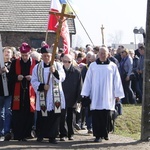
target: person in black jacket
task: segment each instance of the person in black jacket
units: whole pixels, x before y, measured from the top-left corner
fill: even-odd
[[[74,131],[73,128],[73,112],[74,112],[76,107],[76,103],[80,101],[81,98],[80,91],[81,93],[82,83],[81,73],[79,69],[74,66],[73,65],[72,63],[73,59],[71,55],[69,54],[65,54],[62,60],[63,64],[63,67],[66,74],[66,78],[65,79],[63,83],[62,81],[62,87],[64,92],[66,104],[66,108],[64,111],[63,109],[61,114],[60,129],[60,139],[61,141],[65,141],[65,137],[67,136],[69,140],[73,140]],[[68,131],[66,130],[65,125],[65,120],[66,120]]]
[[[11,47],[6,47],[3,49],[4,59],[4,63],[5,67],[0,68],[0,136],[1,138],[4,134],[4,138],[5,141],[9,141],[11,138],[10,130],[11,128],[11,115],[12,117],[11,108],[11,100],[12,96],[11,92],[10,88],[11,90],[10,82],[8,81],[8,75],[11,64],[11,59],[13,55],[13,51],[12,51]],[[3,82],[2,77],[4,74],[5,73],[6,73],[6,77],[7,79],[6,79],[8,90],[8,95],[5,95],[4,92]],[[4,133],[3,132],[4,130]]]
[[[143,47],[144,45],[144,43],[138,43],[138,47],[135,51],[135,56],[140,57],[141,53],[140,55],[140,47]]]

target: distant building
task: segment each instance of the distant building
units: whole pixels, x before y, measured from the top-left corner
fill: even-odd
[[[0,33],[2,37],[2,45],[5,46],[13,46],[18,47],[20,46],[22,42],[26,42],[33,47],[36,48],[40,47],[41,42],[45,39],[47,26],[49,13],[50,5],[51,0],[0,0]],[[71,42],[72,44],[72,35],[77,33],[76,32],[74,20],[75,19],[68,19],[68,23],[70,35]],[[49,31],[47,43],[51,45],[53,42],[54,44],[55,37],[55,33],[50,33]],[[60,39],[59,46],[60,47],[62,47],[62,39]]]

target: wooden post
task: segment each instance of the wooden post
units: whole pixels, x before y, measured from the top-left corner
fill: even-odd
[[[147,10],[146,27],[146,36],[145,43],[146,49],[144,55],[144,64],[145,68],[144,66],[143,83],[143,91],[142,108],[142,113],[141,130],[141,140],[145,141],[146,140],[150,140],[150,91],[149,93],[150,87],[150,0],[148,0],[147,3]]]
[[[4,92],[4,96],[8,96],[9,95],[7,83],[7,77],[5,72],[1,74],[3,86]],[[3,51],[2,47],[2,43],[1,36],[0,34],[0,66],[1,68],[5,67],[3,55],[2,49]]]
[[[102,41],[103,46],[104,44],[104,28],[102,24],[101,29]]]

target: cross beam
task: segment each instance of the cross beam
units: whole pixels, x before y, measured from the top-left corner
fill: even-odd
[[[62,13],[57,12],[53,11],[50,11],[49,14],[52,14],[56,16],[61,16]],[[71,14],[63,14],[63,17],[70,18],[75,18],[75,16]]]

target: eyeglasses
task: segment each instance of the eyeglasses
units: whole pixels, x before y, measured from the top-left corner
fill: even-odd
[[[63,60],[63,63],[71,63],[71,61]]]
[[[126,52],[124,51],[120,52],[122,53]]]

